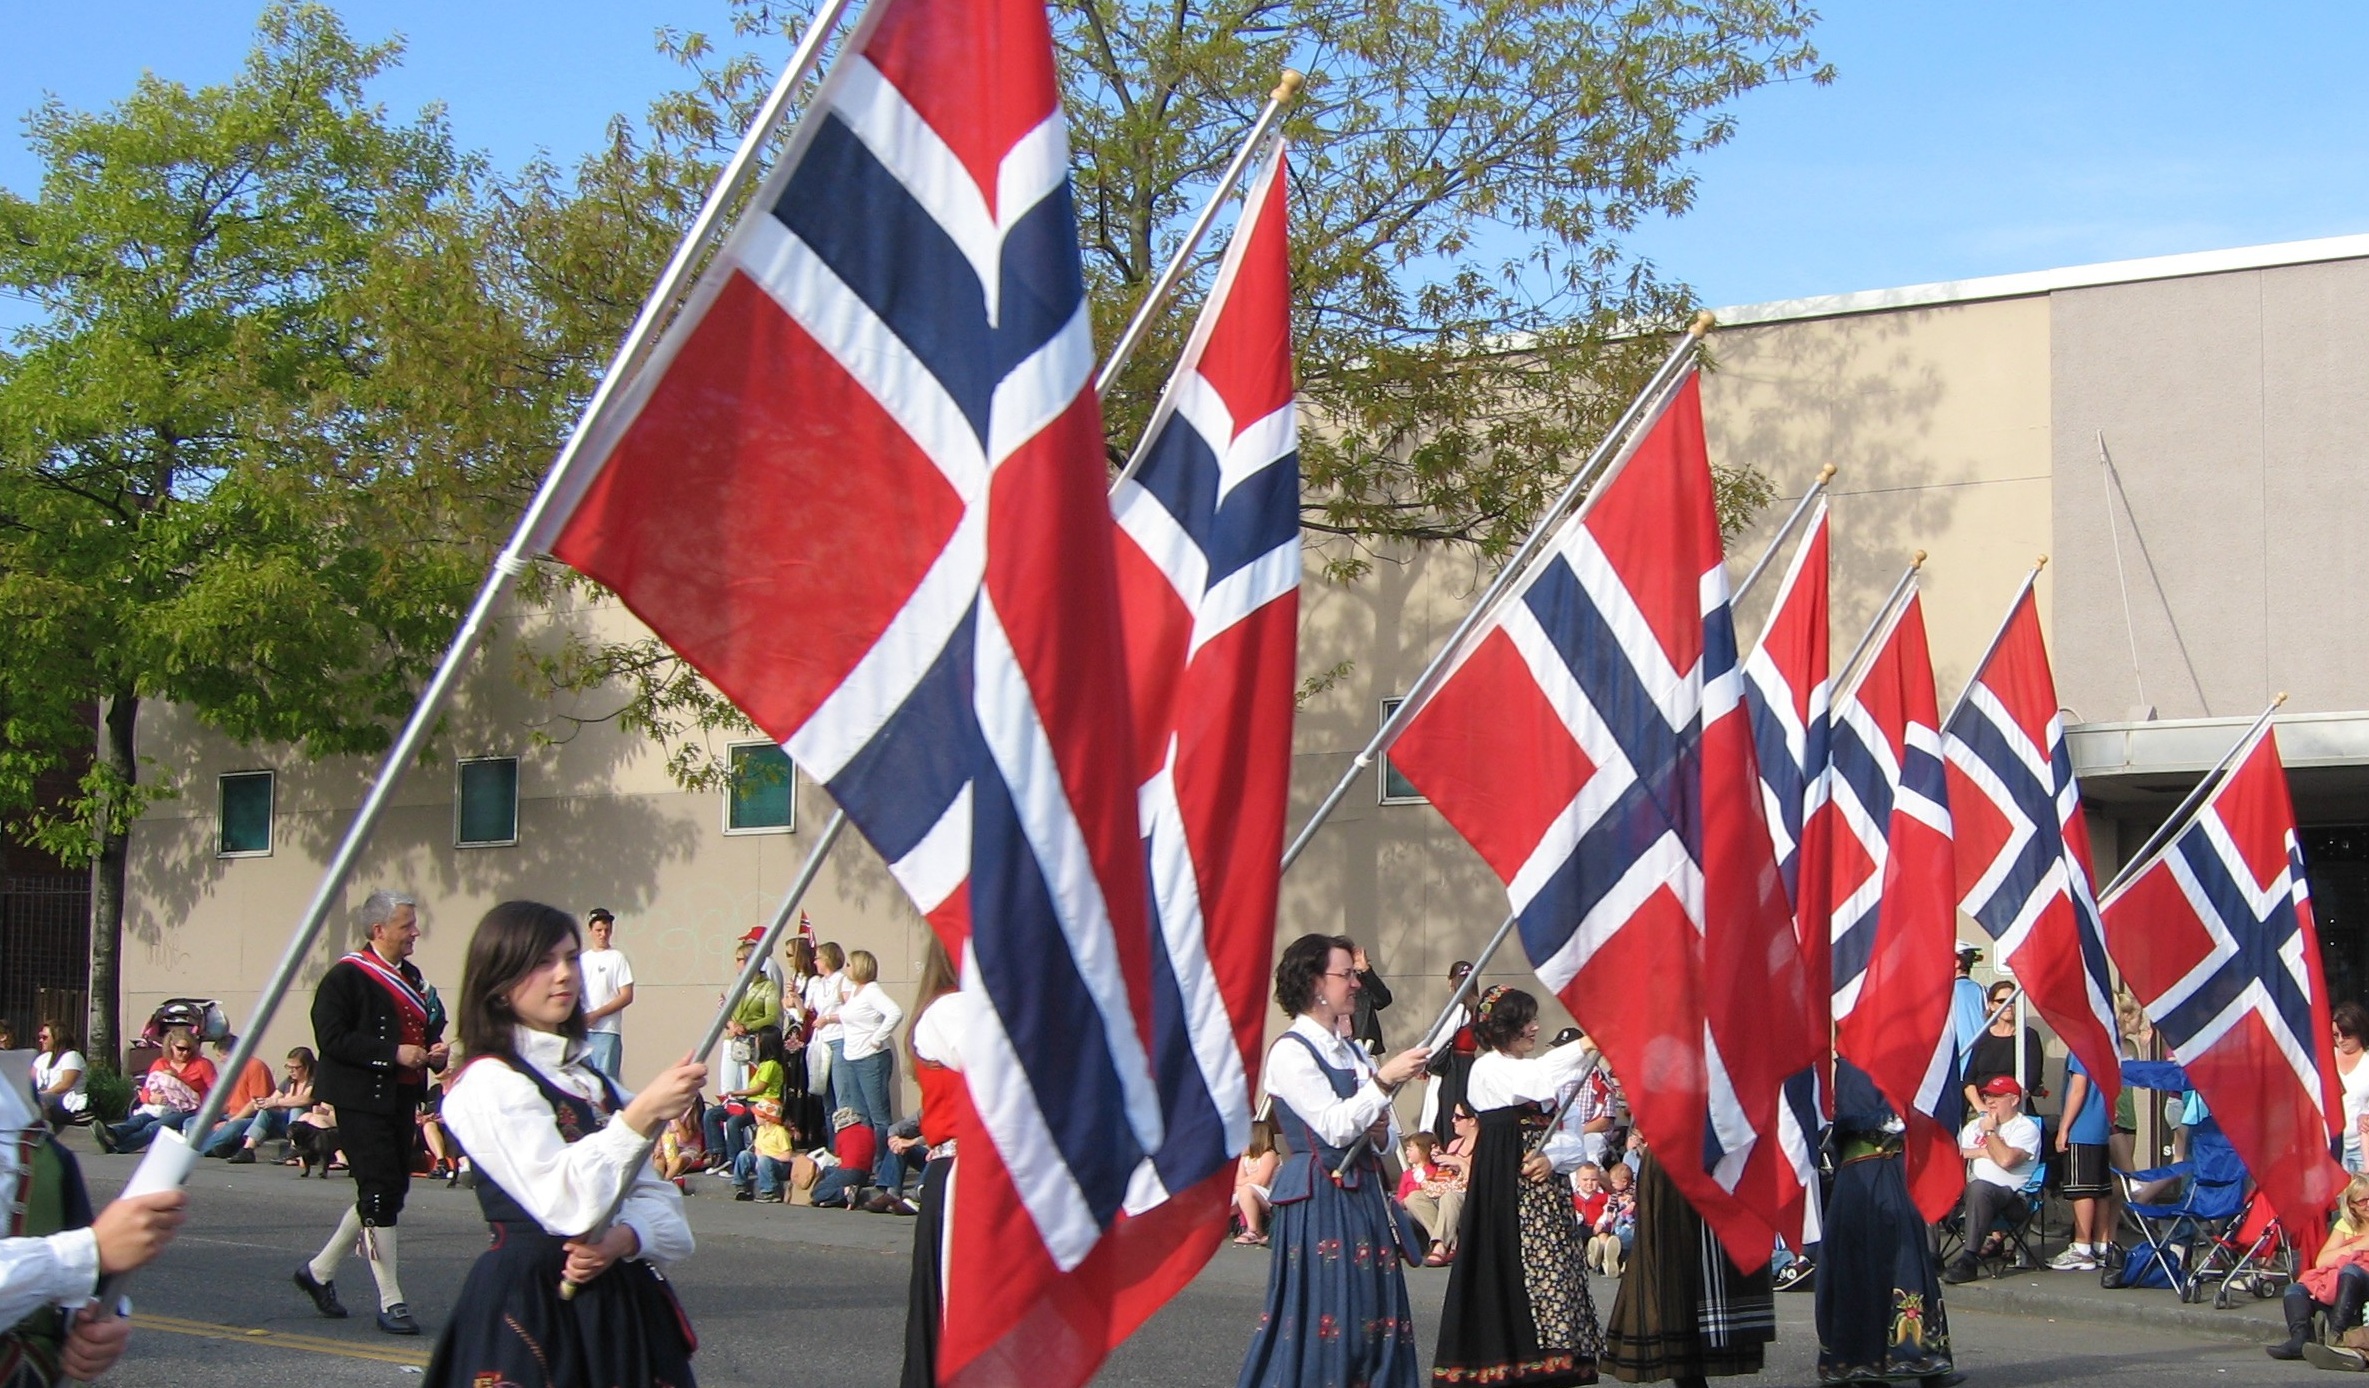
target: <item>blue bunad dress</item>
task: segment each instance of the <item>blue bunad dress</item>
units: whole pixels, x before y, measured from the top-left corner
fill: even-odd
[[[1423,1243],[1386,1188],[1379,1156],[1361,1136],[1358,1160],[1337,1177],[1347,1149],[1326,1144],[1303,1115],[1276,1095],[1273,1116],[1291,1151],[1271,1184],[1271,1267],[1264,1308],[1238,1380],[1238,1388],[1416,1388],[1421,1368],[1402,1266],[1419,1259]],[[1301,1030],[1316,1025],[1303,1019],[1277,1041],[1269,1063],[1287,1047],[1303,1047],[1340,1100],[1351,1099],[1368,1079],[1349,1046],[1328,1059],[1326,1048]]]

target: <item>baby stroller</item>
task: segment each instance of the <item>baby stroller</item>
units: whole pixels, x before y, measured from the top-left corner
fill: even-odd
[[[227,1016],[219,1001],[175,997],[164,1002],[153,1011],[138,1037],[130,1046],[125,1073],[135,1076],[145,1074],[162,1050],[164,1033],[174,1027],[186,1027],[201,1045],[220,1040],[230,1033]]]

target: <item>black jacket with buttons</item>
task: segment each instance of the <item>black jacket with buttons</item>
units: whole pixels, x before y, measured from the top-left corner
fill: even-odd
[[[356,965],[342,960],[331,967],[316,989],[311,1012],[318,1056],[314,1080],[314,1097],[337,1108],[391,1116],[410,1114],[424,1098],[425,1085],[400,1083],[395,1059],[402,1037],[400,1013],[385,988]],[[406,959],[399,965],[405,977],[424,993],[427,988],[418,969]],[[432,1014],[427,1044],[434,1045],[443,1038],[443,1018]]]

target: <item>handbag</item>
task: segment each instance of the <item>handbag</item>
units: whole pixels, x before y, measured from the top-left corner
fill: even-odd
[[[731,1038],[729,1044],[729,1055],[735,1063],[750,1067],[756,1063],[757,1055],[756,1038],[752,1033]]]

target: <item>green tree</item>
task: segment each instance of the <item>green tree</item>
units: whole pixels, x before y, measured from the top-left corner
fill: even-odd
[[[473,194],[483,172],[456,156],[438,112],[401,125],[364,101],[363,87],[399,50],[354,44],[326,8],[277,3],[262,16],[254,49],[233,82],[195,91],[152,76],[102,115],[45,104],[27,122],[45,172],[36,198],[0,193],[0,286],[34,302],[39,318],[0,352],[0,611],[10,655],[0,666],[0,811],[13,831],[93,870],[90,1042],[97,1056],[117,1055],[121,932],[129,824],[171,778],[138,755],[141,708],[163,698],[236,739],[292,744],[311,756],[383,750],[501,533],[539,469],[517,446],[574,392],[565,364],[539,361],[518,308],[483,293],[484,220]],[[68,802],[42,804],[34,780],[89,753],[98,753]]]
[[[1621,239],[1648,217],[1685,213],[1697,187],[1690,159],[1734,134],[1734,99],[1769,82],[1832,80],[1807,38],[1817,15],[1796,0],[1053,0],[1085,254],[1100,342],[1112,342],[1159,272],[1285,65],[1308,72],[1307,93],[1291,117],[1296,359],[1313,427],[1302,431],[1303,517],[1335,578],[1355,578],[1377,547],[1459,543],[1492,557],[1510,552],[1663,356],[1692,298],[1625,249]],[[521,204],[542,232],[564,226],[575,263],[606,268],[595,295],[559,278],[540,288],[578,306],[587,347],[611,344],[635,306],[620,286],[649,284],[666,247],[654,229],[679,225],[763,91],[767,64],[694,35],[668,39],[697,80],[654,108],[645,139],[623,122],[571,183],[546,167],[527,180]],[[734,724],[734,714],[658,643],[578,640],[539,656],[529,682],[545,687],[625,689],[616,717],[668,744],[678,778],[712,781],[720,770],[697,734]],[[1104,402],[1113,464],[1124,458],[1149,415],[1222,246],[1214,245]],[[1767,480],[1746,468],[1721,469],[1722,518],[1734,529],[1771,498]],[[736,0],[742,37],[802,29],[810,6]]]

